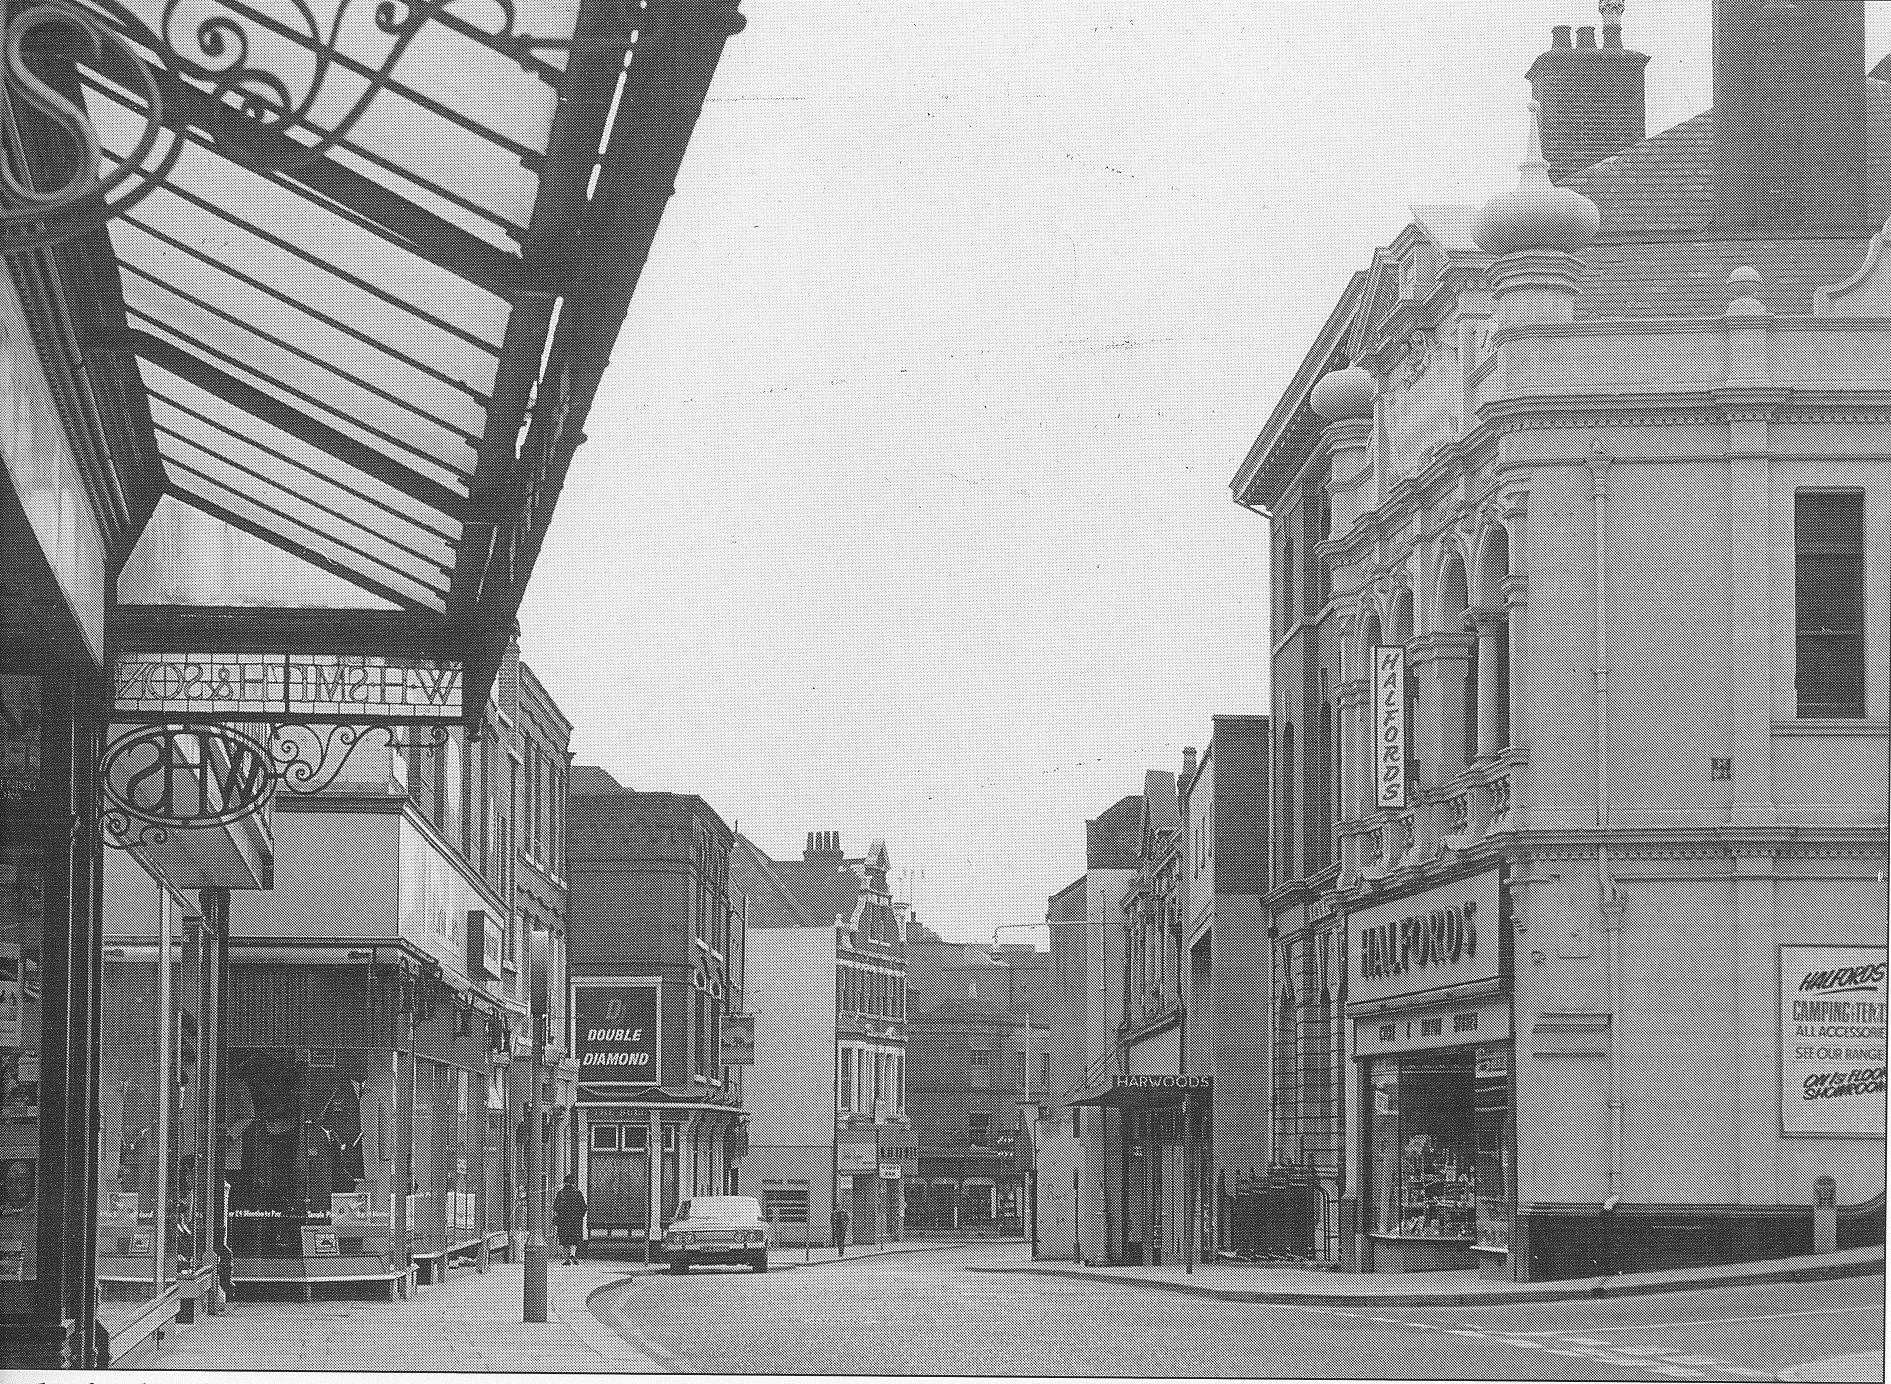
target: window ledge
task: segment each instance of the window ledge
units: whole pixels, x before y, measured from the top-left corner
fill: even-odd
[[[1808,718],[1773,721],[1771,727],[1772,734],[1780,736],[1852,736],[1879,737],[1891,732],[1891,721],[1866,718]]]

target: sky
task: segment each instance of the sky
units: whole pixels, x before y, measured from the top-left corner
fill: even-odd
[[[522,609],[524,655],[574,724],[573,751],[633,788],[696,793],[777,859],[798,855],[810,830],[839,830],[849,855],[886,841],[896,890],[931,928],[960,941],[1042,921],[1047,896],[1083,871],[1084,823],[1209,738],[1211,715],[1268,710],[1266,518],[1233,505],[1227,484],[1349,276],[1403,228],[1412,204],[1476,203],[1514,184],[1525,137],[1527,68],[1555,25],[1599,23],[1585,0],[1166,0],[1160,4],[1073,0],[744,0],[747,29],[728,44]],[[1645,53],[1650,134],[1711,105],[1709,0],[1629,0],[1624,37]],[[1891,5],[1867,6],[1870,54],[1891,50]]]

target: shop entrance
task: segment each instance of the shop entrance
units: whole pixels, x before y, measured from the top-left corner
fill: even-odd
[[[646,1125],[591,1125],[586,1195],[589,1227],[593,1232],[622,1230],[641,1233],[648,1228],[649,1184]]]
[[[1510,1099],[1510,1045],[1506,1043],[1447,1049],[1371,1060],[1369,1067],[1368,1195],[1375,1267],[1387,1272],[1472,1265],[1481,1251],[1501,1258],[1506,1253],[1514,1186],[1514,1130]]]

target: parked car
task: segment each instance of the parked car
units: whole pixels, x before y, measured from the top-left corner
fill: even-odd
[[[693,1263],[746,1263],[756,1272],[767,1272],[770,1232],[757,1199],[745,1196],[709,1196],[692,1198],[681,1203],[663,1236],[663,1246],[671,1273],[686,1273]]]

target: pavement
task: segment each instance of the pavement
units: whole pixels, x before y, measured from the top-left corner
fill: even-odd
[[[523,1324],[523,1265],[494,1262],[484,1274],[469,1267],[452,1270],[444,1282],[417,1287],[411,1299],[387,1302],[378,1290],[351,1293],[339,1287],[323,1289],[311,1304],[286,1296],[280,1300],[235,1302],[220,1315],[169,1328],[157,1356],[140,1361],[143,1369],[319,1369],[330,1371],[458,1370],[508,1372],[658,1372],[666,1367],[626,1342],[593,1314],[591,1302],[606,1290],[648,1275],[667,1274],[662,1266],[594,1258],[568,1267],[554,1257],[547,1274],[547,1323]],[[849,1248],[843,1258],[830,1248],[772,1250],[770,1272],[853,1264],[950,1246],[929,1241]]]
[[[1885,1247],[1877,1246],[1826,1254],[1736,1264],[1521,1284],[1482,1278],[1476,1269],[1404,1274],[1338,1274],[1287,1265],[1219,1262],[1199,1266],[1191,1273],[1181,1266],[1116,1267],[1042,1261],[967,1266],[972,1272],[1051,1276],[1170,1291],[1233,1302],[1310,1305],[1467,1306],[1553,1302],[1766,1284],[1802,1283],[1884,1274]]]

